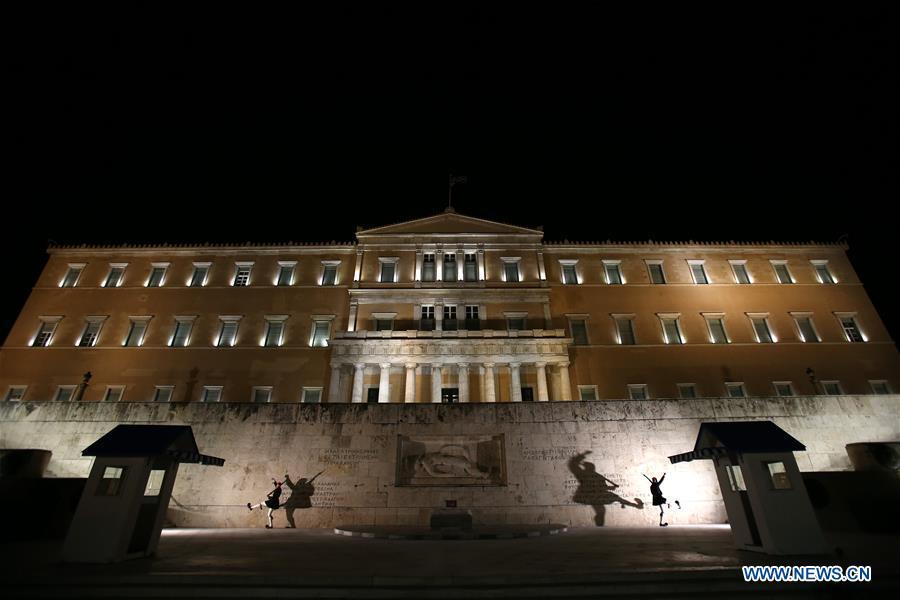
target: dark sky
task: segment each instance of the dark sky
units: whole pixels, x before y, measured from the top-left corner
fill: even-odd
[[[477,11],[453,3],[436,12],[345,8],[330,13],[237,11],[165,12],[147,7],[128,12],[45,9],[6,16],[4,29],[5,168],[3,241],[5,281],[0,324],[3,339],[42,267],[48,238],[64,242],[351,240],[357,224],[374,225],[434,214],[445,207],[448,170],[470,177],[455,193],[459,212],[526,225],[544,225],[548,239],[706,239],[849,240],[852,260],[896,339],[899,328],[890,242],[898,229],[887,208],[898,198],[898,21],[892,9],[811,6],[732,9],[635,7],[633,11],[578,12],[545,5],[543,12]]]

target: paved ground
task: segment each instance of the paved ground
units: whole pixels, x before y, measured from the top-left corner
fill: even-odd
[[[895,536],[833,540],[842,545],[841,556],[791,558],[792,564],[872,564],[876,584],[842,584],[826,588],[798,585],[765,588],[742,583],[740,564],[770,564],[768,556],[734,550],[728,526],[675,526],[667,528],[576,528],[555,536],[508,540],[417,541],[352,538],[334,535],[331,530],[199,529],[173,529],[164,531],[157,557],[112,565],[65,565],[58,562],[59,543],[0,544],[0,588],[12,596],[55,597],[118,597],[138,594],[142,597],[461,597],[574,597],[652,595],[711,597],[740,593],[775,595],[799,592],[816,597],[822,590],[845,597],[868,597],[875,591],[897,593],[900,576],[900,540]]]

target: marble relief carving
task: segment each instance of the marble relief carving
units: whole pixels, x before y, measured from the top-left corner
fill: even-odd
[[[507,477],[504,435],[489,435],[397,436],[396,486],[506,486]]]

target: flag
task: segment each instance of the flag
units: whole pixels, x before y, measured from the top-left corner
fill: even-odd
[[[450,178],[449,183],[451,187],[456,184],[459,183],[467,183],[467,176],[455,176],[451,175]]]

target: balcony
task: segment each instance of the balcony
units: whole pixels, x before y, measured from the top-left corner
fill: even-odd
[[[493,329],[477,330],[425,331],[413,329],[406,330],[380,331],[370,331],[364,330],[352,332],[338,332],[334,333],[334,339],[401,339],[424,338],[443,338],[447,339],[470,338],[566,338],[565,329],[530,329],[509,331]]]

